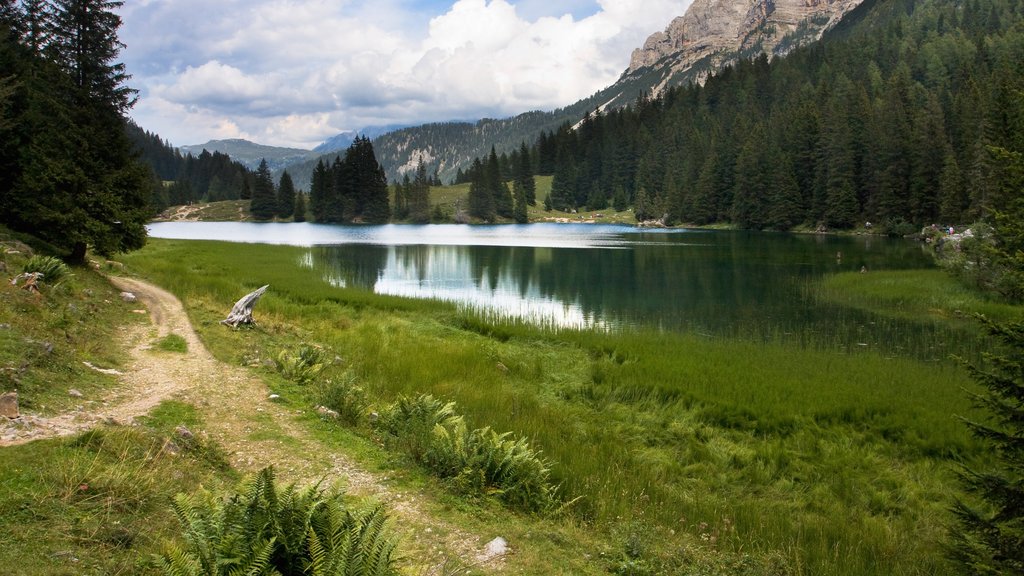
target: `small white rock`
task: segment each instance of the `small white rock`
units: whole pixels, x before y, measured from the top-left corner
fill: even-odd
[[[84,397],[83,393],[76,389],[69,389],[68,394],[71,397],[76,398],[80,398]]]
[[[501,557],[507,554],[509,550],[508,547],[508,543],[503,537],[497,537],[486,545],[483,555],[485,560],[489,560]]]

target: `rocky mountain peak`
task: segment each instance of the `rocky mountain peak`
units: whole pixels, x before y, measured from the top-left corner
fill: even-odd
[[[630,65],[622,78],[636,76],[652,69],[664,69],[660,81],[654,88],[655,95],[669,85],[688,80],[703,82],[709,74],[739,57],[764,52],[770,57],[786,53],[797,46],[816,41],[848,12],[860,4],[861,0],[694,0],[686,14],[673,20],[666,30],[649,36],[643,47],[633,51]]]

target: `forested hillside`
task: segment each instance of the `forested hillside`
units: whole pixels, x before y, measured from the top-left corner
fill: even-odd
[[[151,202],[154,211],[158,212],[170,206],[183,205],[199,201],[210,202],[251,198],[254,181],[252,172],[243,164],[233,160],[226,154],[204,150],[197,157],[189,153],[184,155],[157,135],[148,132],[129,122],[127,129],[134,148],[140,159],[152,169],[158,182],[154,185]]]
[[[567,124],[539,139],[531,152],[539,172],[555,175],[549,205],[557,209],[602,208],[616,201],[634,206],[638,220],[665,218],[666,223],[733,223],[743,228],[784,230],[799,226],[849,228],[869,222],[890,232],[906,233],[923,224],[970,222],[1009,200],[992,147],[1024,151],[1024,32],[1022,0],[963,1],[927,0],[868,0],[818,43],[769,62],[765,56],[724,69],[704,85],[675,88],[654,99],[642,98],[626,109],[590,114],[575,128]]]

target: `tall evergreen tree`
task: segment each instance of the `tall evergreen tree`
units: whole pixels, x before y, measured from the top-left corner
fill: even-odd
[[[425,164],[421,161],[417,168],[416,174],[409,188],[409,218],[411,222],[418,223],[430,223],[430,180],[428,177]]]
[[[284,170],[280,178],[277,193],[277,216],[283,219],[291,218],[295,212],[296,193],[292,179],[287,170]]]
[[[477,218],[485,222],[493,222],[496,217],[494,198],[488,186],[487,169],[478,157],[471,166],[471,180],[468,198],[468,210],[471,217]]]
[[[965,420],[973,434],[990,448],[994,458],[992,466],[982,470],[965,468],[960,476],[972,500],[959,500],[953,509],[958,522],[952,532],[951,556],[959,565],[963,574],[982,575],[1024,574],[1024,323],[997,324],[986,321],[987,330],[1003,345],[1002,351],[985,353],[985,365],[969,367],[973,376],[985,389],[974,399],[990,415],[987,421]]]
[[[307,218],[307,209],[306,194],[301,192],[296,193],[294,206],[293,217],[293,222],[306,222]]]
[[[486,186],[493,198],[494,209],[496,214],[504,218],[513,218],[513,201],[502,171],[501,166],[494,147],[492,146],[486,167]]]
[[[256,171],[251,204],[251,215],[257,220],[273,220],[278,210],[277,198],[275,192],[271,174],[269,168],[265,159],[263,159]]]
[[[70,261],[84,261],[88,246],[103,255],[140,248],[145,241],[145,223],[150,214],[151,181],[148,170],[135,161],[126,132],[124,114],[133,104],[135,91],[123,84],[129,78],[116,58],[122,46],[116,35],[121,22],[115,11],[122,2],[87,0],[57,0],[52,3],[26,2],[24,6],[23,42],[28,52],[24,59],[28,73],[21,76],[23,104],[14,127],[22,154],[6,202],[8,209],[1,218],[14,229],[30,232],[62,250]]]
[[[324,162],[320,158],[312,174],[310,186],[310,199],[309,206],[313,219],[317,222],[326,222],[326,205],[331,202],[330,193],[331,186],[330,181],[330,174]]]
[[[523,224],[528,222],[528,203],[526,191],[523,186],[520,180],[516,179],[513,184],[513,193],[514,201],[513,218],[518,223]]]
[[[525,141],[521,145],[518,156],[518,163],[516,173],[515,180],[523,190],[526,203],[532,206],[536,206],[536,186],[533,174],[532,164],[530,151],[527,147]]]

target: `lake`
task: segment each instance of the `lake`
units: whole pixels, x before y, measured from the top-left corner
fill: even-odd
[[[885,319],[815,301],[807,287],[821,275],[844,271],[928,268],[934,264],[918,242],[869,236],[830,236],[736,231],[668,230],[592,224],[335,226],[305,223],[167,222],[150,224],[150,236],[161,238],[218,240],[296,245],[307,248],[298,264],[318,270],[333,285],[392,295],[450,301],[493,317],[521,319],[553,327],[607,330],[649,328],[666,331],[687,331],[708,336],[782,341],[854,351],[875,350],[930,359],[946,358],[949,352],[942,343],[951,339],[930,325]]]

